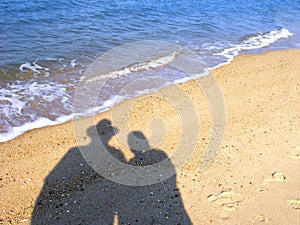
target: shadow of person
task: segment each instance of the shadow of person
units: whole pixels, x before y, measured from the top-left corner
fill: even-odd
[[[176,175],[174,167],[167,155],[164,151],[157,149],[152,149],[143,133],[138,131],[133,131],[128,136],[128,144],[135,157],[127,162],[129,165],[136,166],[154,166],[158,163],[164,160],[168,161],[169,167],[174,170],[174,175],[167,179],[162,179],[163,181],[154,184],[143,186],[134,187],[126,186],[123,195],[127,201],[123,202],[123,205],[117,209],[119,217],[119,224],[180,224],[184,225],[192,224],[184,207],[179,190],[176,183]]]
[[[31,223],[32,225],[41,224],[93,224],[102,225],[125,224],[191,224],[190,220],[185,210],[178,190],[176,184],[176,175],[159,183],[145,186],[130,186],[119,184],[104,178],[92,169],[86,162],[82,156],[78,147],[69,150],[62,159],[46,178],[42,189],[35,203]],[[152,165],[168,157],[162,150],[150,149],[147,140],[141,132],[133,132],[128,135],[128,142],[135,156],[127,164],[133,166]],[[109,140],[116,134],[117,129],[112,127],[111,122],[105,119],[99,122],[96,127],[97,132],[99,137],[107,151],[121,162],[126,163],[124,156],[118,149],[114,148],[108,144]],[[143,142],[138,152],[133,144],[137,139],[132,139],[133,135]],[[89,129],[87,133],[91,136]],[[89,148],[89,145],[82,148]]]

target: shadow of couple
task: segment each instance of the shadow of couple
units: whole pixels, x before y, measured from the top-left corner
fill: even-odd
[[[128,144],[135,157],[126,162],[122,152],[108,144],[109,140],[116,134],[117,129],[112,126],[110,120],[104,119],[97,124],[96,128],[98,136],[103,144],[103,147],[116,159],[122,163],[136,167],[147,166],[154,165],[164,160],[168,160],[170,168],[174,171],[173,176],[153,184],[142,186],[131,186],[117,183],[105,178],[92,169],[83,157],[78,147],[70,149],[62,159],[46,178],[42,189],[36,201],[32,216],[31,224],[97,224],[101,225],[124,224],[180,224],[184,225],[192,224],[183,204],[180,193],[177,187],[175,169],[165,152],[157,149],[151,149],[147,140],[143,133],[139,131],[134,131],[128,134]],[[87,150],[91,144],[83,147]]]

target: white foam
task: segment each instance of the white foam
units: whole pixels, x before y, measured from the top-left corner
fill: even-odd
[[[37,106],[37,110],[42,111],[45,109],[44,105],[53,104],[52,102],[59,100],[63,104],[64,110],[69,110],[70,112],[70,107],[68,107],[70,101],[70,97],[66,93],[67,86],[63,84],[55,83],[47,83],[29,82],[18,81],[13,84],[8,84],[0,89],[0,99],[2,103],[0,106],[1,113],[5,119],[1,123],[3,126],[3,131],[1,132],[6,132],[8,128],[17,124],[24,123],[24,119],[34,121],[38,119],[38,113],[32,112],[24,112],[23,109],[27,109],[34,102]],[[45,114],[54,115],[59,115],[60,112],[56,112],[54,108]],[[27,131],[22,130],[24,127],[20,129],[23,131],[21,133]],[[16,131],[9,131],[9,133],[12,132],[14,133]],[[16,133],[20,133],[19,129]],[[0,134],[1,138],[4,134]],[[26,129],[29,128],[24,125]]]
[[[34,121],[30,122],[28,122],[20,126],[15,127],[11,127],[6,133],[0,133],[0,142],[5,142],[15,138],[24,133],[30,130],[48,126],[51,126],[63,123],[80,117],[96,115],[97,113],[106,111],[107,110],[118,103],[136,95],[130,96],[120,96],[116,95],[105,101],[103,103],[101,106],[97,106],[87,109],[82,112],[78,113],[73,113],[69,115],[61,116],[55,119],[56,120],[51,120],[47,118],[41,117],[43,118],[34,118]],[[11,102],[15,100],[7,99]]]
[[[11,140],[24,133],[27,131],[32,130],[38,128],[55,125],[71,120],[73,118],[72,115],[67,115],[69,116],[65,116],[57,118],[55,121],[53,121],[47,118],[40,118],[32,122],[28,122],[25,124],[21,126],[16,127],[12,127],[7,133],[0,133],[0,142],[5,142]]]
[[[74,68],[78,65],[76,61],[78,60],[76,59],[71,60],[71,63],[70,63],[73,68]]]
[[[176,52],[175,52],[170,55],[169,55],[155,59],[149,61],[141,62],[136,63],[125,67],[115,71],[107,73],[108,74],[102,74],[99,76],[94,77],[86,81],[86,83],[94,82],[98,80],[102,80],[103,79],[116,77],[121,76],[134,72],[142,71],[143,70],[152,69],[160,67],[167,65],[173,61],[178,53]]]
[[[231,62],[234,58],[236,56],[242,51],[244,50],[248,50],[257,49],[269,46],[275,42],[280,39],[287,38],[291,37],[293,35],[289,30],[285,28],[280,28],[282,29],[277,29],[263,34],[259,33],[258,35],[251,37],[248,38],[240,43],[241,44],[232,45],[228,48],[219,53],[215,53],[214,55],[224,56],[227,60],[227,61],[216,66],[209,69],[214,69],[227,64]]]
[[[27,62],[20,65],[19,68],[21,72],[26,72],[31,70],[32,71],[39,74],[41,70],[47,71],[51,70],[49,68],[43,67],[37,64],[37,61],[33,61],[35,62],[29,63]]]
[[[52,61],[59,61],[59,60],[54,58],[48,57],[46,57],[45,60]]]

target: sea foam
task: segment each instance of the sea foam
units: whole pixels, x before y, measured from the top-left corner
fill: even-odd
[[[293,35],[289,30],[285,28],[281,28],[281,29],[272,30],[272,31],[264,33],[259,33],[253,36],[247,38],[240,43],[236,44],[231,44],[231,46],[218,53],[213,54],[217,56],[223,56],[226,60],[227,58],[226,62],[221,63],[216,66],[215,66],[210,69],[214,69],[226,64],[230,63],[241,51],[246,50],[258,49],[269,46],[278,40],[291,37]]]

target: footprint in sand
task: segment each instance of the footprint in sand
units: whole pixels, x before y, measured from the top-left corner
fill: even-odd
[[[275,172],[273,173],[271,178],[267,178],[263,180],[266,182],[270,182],[268,183],[275,182],[280,182],[286,179],[285,175],[283,173],[279,172]]]
[[[207,197],[208,201],[210,201],[214,206],[219,207],[227,211],[232,211],[236,209],[239,205],[239,203],[243,201],[244,197],[243,199],[242,195],[232,192],[221,192],[220,194],[216,195],[212,194]]]
[[[293,158],[300,159],[300,146],[296,146],[290,153],[290,157]]]
[[[300,200],[288,200],[287,202],[289,207],[290,207],[296,210],[300,210]]]
[[[256,223],[269,223],[270,219],[268,218],[263,215],[258,214],[254,214],[253,221],[254,225]]]

